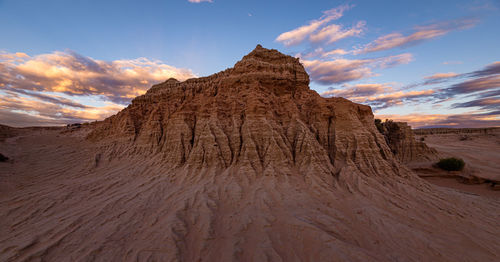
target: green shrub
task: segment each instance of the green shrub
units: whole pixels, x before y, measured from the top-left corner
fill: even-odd
[[[444,170],[451,171],[459,171],[463,169],[465,165],[465,162],[461,159],[452,157],[450,158],[441,159],[437,164],[438,167]]]

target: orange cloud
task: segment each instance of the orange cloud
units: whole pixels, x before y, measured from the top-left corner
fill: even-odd
[[[0,58],[0,84],[15,89],[48,92],[58,92],[73,95],[101,95],[116,103],[127,103],[131,98],[144,93],[152,85],[172,77],[182,80],[195,76],[190,70],[177,68],[164,64],[159,61],[154,61],[144,58],[129,60],[118,60],[109,62],[86,57],[73,52],[57,52],[30,57],[22,53],[10,54],[4,54]]]
[[[335,50],[328,51],[321,54],[322,57],[326,57],[338,55],[344,55],[348,53],[348,52],[342,49],[333,49]]]
[[[34,125],[53,125],[96,120],[101,120],[115,113],[133,98],[144,93],[154,84],[172,77],[182,80],[195,76],[189,69],[182,69],[144,58],[129,60],[103,61],[83,56],[71,51],[38,55],[31,57],[23,53],[0,53],[0,123],[17,126]],[[104,106],[92,106],[82,103],[80,97],[97,96],[93,99],[104,99]],[[73,96],[76,100],[67,98],[67,95]]]
[[[425,79],[435,80],[436,79],[443,79],[455,77],[459,75],[459,74],[452,72],[448,72],[450,73],[437,73],[433,75],[425,77]]]

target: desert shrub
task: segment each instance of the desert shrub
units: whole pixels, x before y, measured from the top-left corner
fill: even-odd
[[[425,141],[425,137],[421,137],[420,140],[420,141],[424,142],[422,141]]]
[[[463,169],[465,165],[465,162],[461,159],[452,157],[450,158],[441,159],[437,164],[438,167],[444,170],[451,171],[459,171]]]
[[[375,119],[374,122],[377,128],[380,133],[383,133],[383,127],[382,120],[380,119]]]
[[[9,158],[0,153],[0,162],[6,162]]]

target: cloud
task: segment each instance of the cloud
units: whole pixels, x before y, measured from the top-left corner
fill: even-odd
[[[500,62],[494,62],[484,67],[483,69],[463,74],[456,76],[457,77],[463,77],[472,78],[472,79],[451,85],[450,87],[443,89],[443,97],[452,97],[456,95],[465,94],[474,94],[480,92],[492,90],[500,88]]]
[[[436,79],[445,79],[455,77],[459,75],[456,73],[450,72],[448,73],[437,73],[433,75],[425,77],[425,79],[435,80]]]
[[[323,58],[334,57],[340,57],[349,53],[349,52],[343,49],[334,49],[329,51],[325,51],[322,47],[319,47],[310,52],[306,52],[305,54],[299,53],[295,55],[296,57],[301,58],[306,58],[319,57]]]
[[[48,95],[38,92],[33,92],[20,89],[9,88],[5,88],[2,90],[6,91],[10,91],[9,94],[14,95],[14,93],[20,94],[32,97],[37,99],[55,104],[72,107],[77,108],[90,108],[87,106],[72,100],[56,95]]]
[[[476,77],[486,76],[491,75],[500,74],[500,61],[498,61],[491,64],[487,65],[484,69],[472,72],[468,74],[469,76]]]
[[[0,51],[0,61],[6,61],[12,63],[12,62],[21,61],[26,58],[28,58],[30,57],[26,54],[21,52],[11,53],[7,53],[4,51]]]
[[[500,73],[500,62],[494,62],[484,67],[483,69],[467,73],[458,74],[453,72],[443,73],[438,73],[424,77],[423,81],[407,85],[404,89],[414,88],[419,86],[432,85],[448,82],[454,80],[467,78],[469,79],[453,85],[447,88],[442,88],[441,97],[448,98],[464,93],[464,94],[468,94],[496,88],[498,87],[498,76]]]
[[[471,101],[460,103],[456,103],[452,104],[452,108],[463,108],[474,107],[478,107],[483,110],[496,110],[500,109],[500,97],[496,97],[498,98],[484,98],[476,99]]]
[[[496,127],[500,126],[500,111],[481,114],[416,114],[400,115],[396,114],[378,115],[374,116],[377,118],[384,119],[392,119],[396,121],[407,122],[413,128],[449,127],[462,128],[487,127]]]
[[[355,26],[349,29],[345,29],[343,30],[341,25],[333,24],[324,27],[316,33],[311,34],[309,38],[311,42],[315,43],[322,42],[326,42],[326,44],[330,44],[337,41],[348,37],[357,36],[361,34],[366,24],[366,21],[359,21]]]
[[[368,104],[377,110],[393,106],[401,105],[407,103],[421,102],[422,99],[431,99],[435,92],[434,90],[406,91],[396,91],[389,83],[383,84],[372,83],[368,84],[356,84],[354,85],[344,84],[342,88],[336,88],[338,89],[331,88],[320,95],[327,97],[335,96],[338,97],[343,97],[358,103]]]
[[[164,64],[159,61],[155,61],[143,58],[128,60],[103,61],[80,55],[70,51],[38,55],[33,57],[16,54],[4,54],[0,59],[0,87],[7,87],[11,89],[44,92],[59,92],[74,96],[89,95],[101,95],[116,103],[126,104],[133,98],[144,93],[152,85],[172,77],[182,80],[195,76],[190,70],[178,68]]]
[[[303,64],[308,71],[313,81],[323,84],[337,84],[369,77],[374,76],[373,69],[380,68],[385,68],[408,63],[412,60],[412,55],[408,53],[404,54],[372,59],[357,59],[353,60],[345,59],[336,59],[327,61],[317,60],[302,60]]]
[[[465,29],[472,27],[477,23],[477,19],[462,19],[460,20],[455,20],[437,23],[425,26],[421,26],[415,27],[415,31],[409,35],[404,35],[400,33],[393,33],[386,35],[380,37],[363,47],[358,53],[366,53],[379,51],[396,48],[397,47],[403,47],[416,44],[421,42],[427,40],[441,36],[453,31]]]
[[[82,108],[76,108],[64,106],[56,103],[41,101],[37,99],[33,99],[22,97],[12,93],[7,93],[4,95],[0,96],[0,123],[18,127],[38,125],[58,125],[79,122],[101,120],[115,113],[124,107],[120,105],[108,102],[106,106],[98,107],[85,106]]]
[[[72,123],[76,123],[81,122],[77,119],[72,121],[67,119],[66,120],[46,118],[35,115],[32,115],[24,113],[15,112],[10,110],[2,109],[0,107],[0,123],[6,125],[16,127],[41,126],[58,126]]]
[[[461,94],[468,94],[493,89],[500,88],[500,75],[494,75],[490,76],[482,77],[470,80],[455,84],[448,88],[444,89],[444,94],[449,97]]]
[[[323,12],[323,15],[319,19],[310,21],[307,25],[304,25],[290,31],[280,34],[276,39],[277,42],[281,42],[286,46],[290,46],[297,45],[303,42],[307,37],[332,20],[336,20],[343,16],[343,12],[351,8],[351,6],[347,5],[343,5]]]
[[[308,70],[313,81],[323,84],[337,84],[373,76],[372,70],[367,66],[372,62],[369,60],[359,60],[337,59],[329,61],[311,60],[313,61],[306,60],[302,60],[303,66]]]
[[[160,62],[143,58],[128,60],[102,61],[81,55],[71,51],[65,51],[39,55],[31,57],[23,53],[0,53],[0,109],[2,113],[0,123],[18,126],[35,125],[52,125],[97,120],[101,120],[115,113],[121,109],[133,98],[146,92],[153,84],[164,81],[171,77],[183,80],[195,76],[190,70],[173,67]],[[92,106],[81,103],[89,98],[104,105],[102,106]]]
[[[457,97],[462,101],[453,103],[450,107],[451,109],[462,108],[477,108],[481,113],[485,114],[497,111],[500,107],[500,62],[495,62],[486,66],[482,69],[467,73],[459,74],[451,72],[449,73],[439,73],[425,77],[422,82],[408,86],[404,89],[425,85],[443,83],[451,80],[466,79],[447,87],[438,89],[433,95],[434,99],[434,104],[438,104],[447,101],[451,101]],[[463,100],[470,99],[467,101]]]
[[[213,3],[213,0],[188,0],[188,2],[193,3],[197,3],[206,2]]]
[[[331,88],[325,92],[321,93],[321,96],[329,97],[330,96],[342,97],[350,99],[356,102],[366,101],[367,97],[386,92],[393,90],[391,86],[387,84],[369,83],[371,84],[363,84],[349,85],[347,84],[343,85],[343,88],[336,88],[338,89]]]
[[[433,100],[433,96],[436,92],[433,90],[422,90],[418,91],[399,91],[391,93],[386,94],[382,94],[374,97],[369,97],[364,101],[372,106],[376,110],[386,108],[398,105],[402,105],[405,103],[413,103],[417,102],[422,103],[421,99]]]
[[[337,56],[341,56],[347,54],[348,52],[342,49],[336,49],[329,51],[322,53],[321,52],[321,57]]]
[[[443,83],[451,80],[457,78],[462,77],[462,75],[456,73],[451,72],[447,73],[437,73],[430,76],[428,76],[424,77],[424,80],[419,83],[412,84],[407,86],[407,88],[412,88],[420,86],[431,85],[433,85]]]

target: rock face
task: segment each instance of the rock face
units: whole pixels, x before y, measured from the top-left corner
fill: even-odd
[[[179,82],[173,79],[152,87],[145,95],[135,98],[129,106],[118,114],[104,121],[88,138],[95,140],[106,138],[117,138],[127,140],[122,145],[133,145],[133,151],[151,155],[160,155],[163,162],[170,167],[187,167],[191,169],[211,168],[219,170],[270,175],[286,174],[319,175],[330,180],[344,170],[355,168],[367,173],[381,173],[373,167],[374,163],[384,170],[383,175],[400,173],[399,167],[395,167],[389,148],[384,144],[384,139],[374,128],[373,117],[370,107],[353,103],[342,98],[322,98],[308,87],[309,77],[297,58],[284,55],[275,50],[269,50],[258,46],[232,68],[210,76]],[[116,152],[124,152],[131,149],[118,148]]]
[[[323,98],[308,88],[309,78],[298,59],[258,46],[232,68],[210,76],[181,82],[171,79],[150,89],[145,95],[137,97],[127,108],[102,122],[63,134],[48,130],[8,142],[2,148],[16,161],[0,168],[0,185],[0,194],[0,261],[40,260],[45,261],[86,260],[109,261],[495,261],[500,252],[499,219],[500,202],[435,187],[420,179],[398,161],[375,126],[371,108],[340,98]],[[86,140],[78,137],[89,132]],[[2,180],[10,183],[2,187]]]
[[[406,122],[400,122],[386,121],[378,125],[379,131],[385,136],[387,144],[391,149],[395,157],[403,163],[408,163],[423,162],[437,160],[439,157],[438,152],[434,149],[429,147],[422,141],[417,141],[411,128]]]

